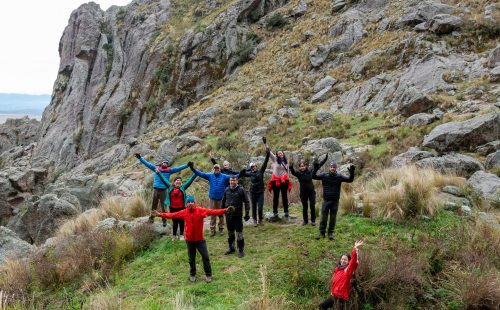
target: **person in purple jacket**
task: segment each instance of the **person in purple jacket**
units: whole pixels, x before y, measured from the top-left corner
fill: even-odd
[[[157,209],[158,205],[160,205],[162,212],[165,212],[165,208],[164,203],[166,196],[166,187],[159,176],[156,172],[157,169],[165,179],[169,180],[171,174],[178,172],[189,167],[185,164],[177,167],[169,167],[169,161],[165,159],[160,165],[155,165],[151,163],[146,160],[138,153],[134,154],[138,160],[148,168],[153,171],[154,177],[153,185],[152,210],[153,211]],[[154,220],[154,216],[150,216],[149,220],[152,224]],[[165,228],[166,224],[166,219],[162,219],[163,225]]]

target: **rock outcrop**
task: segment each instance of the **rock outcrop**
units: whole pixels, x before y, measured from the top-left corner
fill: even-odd
[[[4,226],[0,226],[0,265],[4,263],[8,259],[17,259],[26,257],[33,251],[35,247],[27,242],[21,239],[13,232]]]
[[[40,124],[38,120],[25,117],[18,119],[7,119],[5,123],[0,125],[0,154],[14,147],[21,146],[26,146],[36,141]]]
[[[500,203],[500,178],[493,174],[482,171],[477,171],[468,179],[467,183],[479,193],[484,199],[488,200],[497,204]]]

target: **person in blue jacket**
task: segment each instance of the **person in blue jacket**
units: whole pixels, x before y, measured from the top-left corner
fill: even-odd
[[[160,165],[155,165],[151,163],[146,160],[138,153],[134,154],[139,161],[154,172],[153,190],[152,207],[152,211],[156,210],[159,204],[163,213],[165,212],[165,207],[164,203],[166,196],[166,185],[162,181],[159,176],[156,172],[158,170],[165,179],[169,180],[171,174],[175,173],[187,168],[189,166],[186,164],[176,167],[169,167],[169,161],[164,159]],[[152,224],[154,220],[154,216],[150,216],[149,220]],[[164,228],[166,225],[166,219],[162,219]]]
[[[213,167],[213,172],[209,173],[205,173],[198,170],[194,168],[193,162],[189,162],[188,165],[191,170],[198,176],[208,181],[209,183],[209,189],[210,209],[220,209],[222,200],[225,192],[226,186],[229,182],[230,176],[226,174],[221,173],[221,168],[217,163]],[[215,233],[217,218],[216,216],[211,216],[210,227],[210,236],[213,237]],[[222,237],[224,228],[224,217],[219,215],[219,221],[218,225],[219,229],[219,233]],[[236,176],[239,177],[239,174]]]

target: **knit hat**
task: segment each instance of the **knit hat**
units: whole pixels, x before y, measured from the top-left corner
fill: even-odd
[[[191,195],[190,195],[186,197],[186,203],[193,202],[195,202],[195,197]]]
[[[214,168],[219,168],[220,170],[220,165],[218,164],[214,164],[213,168],[216,169]]]
[[[333,168],[337,168],[337,164],[336,161],[332,161],[330,164],[330,167]]]
[[[253,162],[250,162],[249,164],[249,168],[254,167],[252,166],[256,166],[257,165]]]

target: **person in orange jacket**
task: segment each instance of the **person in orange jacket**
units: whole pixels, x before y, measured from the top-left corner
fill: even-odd
[[[184,229],[184,236],[187,246],[190,269],[190,282],[196,282],[196,251],[198,251],[202,257],[203,264],[206,277],[205,279],[208,284],[212,281],[212,271],[208,251],[204,237],[204,230],[203,228],[204,218],[208,216],[220,216],[226,213],[230,213],[234,211],[234,207],[229,207],[225,209],[218,209],[216,210],[203,208],[196,205],[195,202],[194,196],[187,196],[186,201],[187,208],[181,211],[173,213],[160,213],[155,210],[153,214],[156,216],[167,219],[184,219],[185,224]]]
[[[355,242],[354,248],[352,250],[351,257],[347,254],[342,255],[338,264],[333,271],[332,282],[331,296],[319,304],[319,309],[327,309],[331,308],[338,309],[346,309],[346,303],[348,299],[351,286],[350,285],[350,281],[353,276],[355,271],[359,264],[358,259],[358,253],[364,242],[360,240]]]

